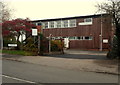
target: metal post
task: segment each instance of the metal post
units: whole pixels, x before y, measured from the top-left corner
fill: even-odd
[[[49,54],[51,51],[51,35],[53,34],[50,34],[49,37]]]
[[[49,54],[51,51],[51,39],[49,37]]]
[[[34,37],[34,45],[35,43],[35,35]]]
[[[103,23],[102,18],[102,13],[101,16],[101,23],[100,36],[100,51],[102,51],[103,47],[102,46],[103,40],[102,42],[103,38],[102,40],[103,35],[102,31],[103,29],[103,25],[102,21]]]
[[[3,38],[1,30],[2,32],[2,30],[0,28],[0,50],[3,50]]]
[[[38,56],[40,53],[40,33],[38,33]]]

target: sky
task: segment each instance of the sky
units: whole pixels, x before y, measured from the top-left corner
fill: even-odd
[[[61,18],[65,17],[82,16],[91,15],[96,14],[97,10],[98,9],[94,6],[98,3],[104,2],[106,0],[4,0],[8,5],[9,8],[12,9],[12,17],[13,19],[18,18],[24,18],[22,19],[29,18],[31,20],[39,20],[44,19]]]

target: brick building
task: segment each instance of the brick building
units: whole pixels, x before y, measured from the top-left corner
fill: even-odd
[[[52,38],[53,39],[64,39],[65,46],[66,48],[75,49],[108,49],[112,39],[113,35],[113,31],[112,20],[109,15],[105,14],[100,14],[96,15],[80,16],[72,17],[62,18],[50,19],[38,20],[32,21],[33,23],[37,25],[41,25],[42,27],[42,31],[43,35],[48,39],[50,35]]]

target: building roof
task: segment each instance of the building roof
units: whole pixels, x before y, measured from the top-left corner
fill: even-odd
[[[68,17],[63,18],[59,18],[49,19],[37,20],[31,21],[34,22],[38,22],[51,21],[63,20],[72,19],[85,18],[91,18],[100,17],[101,15],[101,14],[96,14],[98,15],[93,15],[81,16]],[[102,14],[103,17],[103,15],[108,15],[106,14]]]

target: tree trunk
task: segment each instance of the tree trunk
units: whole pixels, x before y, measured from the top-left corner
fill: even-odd
[[[20,33],[18,33],[17,38],[17,50],[21,49],[20,48],[20,40],[19,42]]]
[[[119,54],[117,54],[120,59],[120,24],[116,24],[116,33],[118,46],[118,52],[117,53]]]

